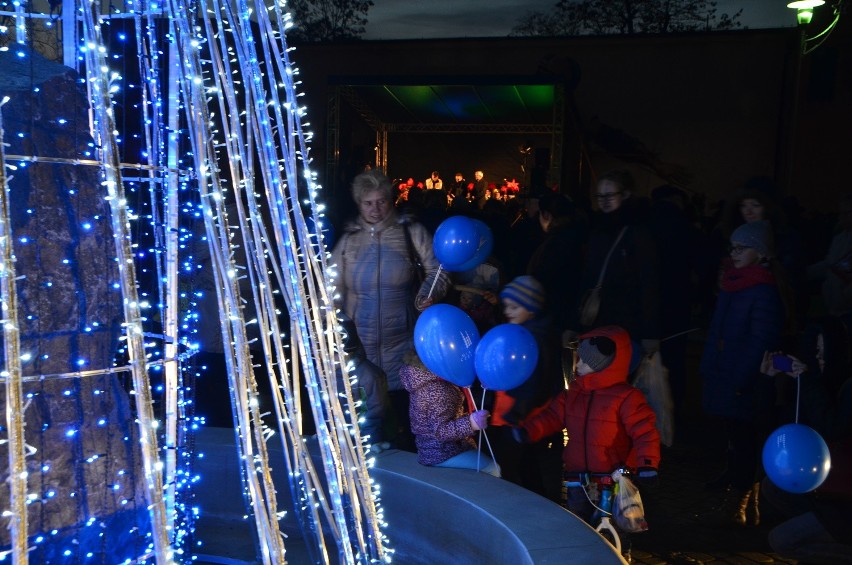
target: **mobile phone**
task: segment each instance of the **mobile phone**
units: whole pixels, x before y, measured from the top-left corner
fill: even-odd
[[[792,365],[793,361],[790,357],[782,354],[774,354],[772,357],[772,364],[774,369],[779,371],[786,372],[792,372]]]

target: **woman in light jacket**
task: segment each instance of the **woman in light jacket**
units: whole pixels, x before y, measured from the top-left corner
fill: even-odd
[[[335,267],[334,280],[340,307],[354,322],[368,359],[385,371],[397,430],[396,447],[414,450],[408,419],[408,395],[400,383],[399,374],[404,354],[413,348],[413,331],[418,313],[443,297],[449,286],[449,280],[445,273],[438,274],[439,264],[433,253],[431,234],[419,223],[397,213],[393,205],[392,185],[389,179],[376,169],[358,175],[352,182],[352,194],[360,215],[345,228],[332,253],[332,263]]]

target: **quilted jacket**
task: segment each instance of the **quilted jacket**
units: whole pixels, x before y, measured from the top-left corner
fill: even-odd
[[[412,244],[427,275],[422,284],[417,285],[417,273],[407,246],[403,224],[409,219],[399,217],[394,211],[381,224],[368,224],[360,218],[348,225],[332,251],[332,265],[336,265],[335,286],[341,308],[354,322],[368,359],[383,369],[388,377],[388,390],[400,390],[399,374],[403,355],[413,348],[413,331],[417,316],[414,298],[425,299],[440,266],[434,255],[431,236],[424,226],[418,223],[408,223]],[[432,292],[432,298],[436,303],[445,295],[449,287],[449,278],[442,271]]]
[[[624,329],[614,326],[597,329],[581,335],[580,339],[603,335],[613,340],[616,345],[616,357],[609,366],[600,371],[577,377],[564,392],[554,399],[544,411],[523,425],[532,442],[563,429],[567,430],[568,440],[562,454],[564,469],[569,472],[609,473],[623,464],[631,468],[648,467],[658,468],[660,460],[660,437],[655,425],[656,418],[643,393],[626,382],[631,354],[630,337]]]
[[[766,396],[766,388],[773,383],[759,373],[764,351],[774,351],[780,349],[784,316],[784,308],[777,286],[756,280],[743,289],[731,291],[724,289],[720,291],[705,343],[700,365],[700,372],[703,379],[703,407],[707,413],[721,417],[745,420],[752,418],[759,398]]]

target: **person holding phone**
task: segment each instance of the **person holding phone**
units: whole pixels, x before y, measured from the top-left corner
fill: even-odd
[[[813,428],[827,439],[842,435],[852,435],[852,338],[844,322],[839,317],[826,317],[809,323],[805,328],[797,352],[801,358],[781,351],[766,351],[761,364],[761,373],[770,377],[791,377],[799,389],[798,400],[799,422]],[[791,423],[796,417],[794,402],[780,424]]]
[[[783,557],[809,563],[852,563],[852,523],[848,518],[848,509],[852,503],[852,484],[848,479],[852,473],[852,340],[846,324],[838,317],[827,317],[810,323],[805,327],[797,353],[801,358],[778,351],[766,351],[761,366],[761,373],[771,377],[791,377],[799,388],[797,413],[788,415],[788,422],[796,421],[815,429],[828,444],[831,455],[831,471],[827,479],[814,491],[802,494],[789,493],[776,486],[767,478],[762,481],[761,492],[764,502],[774,508],[784,519],[769,532],[768,541],[773,550]]]
[[[727,467],[721,477],[706,485],[711,488],[727,489],[727,496],[719,509],[721,522],[738,526],[755,525],[759,522],[758,502],[760,449],[775,420],[773,413],[775,394],[774,379],[766,378],[760,371],[765,352],[779,349],[786,317],[786,308],[778,285],[782,282],[774,255],[771,229],[767,222],[758,221],[744,224],[735,230],[730,239],[730,264],[721,278],[721,287],[700,363],[700,371],[703,381],[703,408],[707,414],[720,419],[721,430],[720,439],[725,439]]]

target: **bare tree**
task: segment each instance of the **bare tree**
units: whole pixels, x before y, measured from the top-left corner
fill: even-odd
[[[663,33],[732,29],[740,26],[741,9],[734,14],[718,13],[717,2],[713,0],[559,0],[550,13],[530,12],[521,18],[510,34],[517,36],[549,36],[593,34],[597,35],[612,34]]]
[[[294,19],[295,27],[288,32],[288,36],[296,40],[310,42],[326,42],[338,40],[359,38],[364,34],[368,11],[375,3],[371,0],[289,0],[288,5]]]
[[[48,20],[32,18],[25,19],[26,45],[50,61],[62,62],[62,55],[61,26],[55,21],[51,20],[48,26]],[[8,47],[16,42],[15,31],[17,23],[15,17],[10,15],[0,15],[0,29],[10,30],[0,35],[0,47]]]

